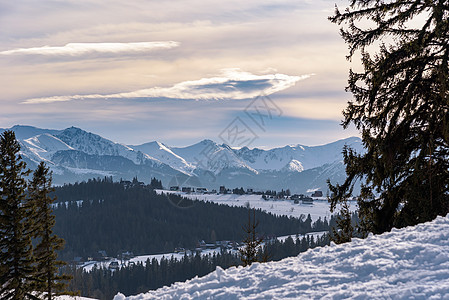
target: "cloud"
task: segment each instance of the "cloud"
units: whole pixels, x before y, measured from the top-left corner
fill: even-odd
[[[59,96],[27,99],[22,103],[29,104],[61,102],[74,100],[95,99],[117,99],[140,98],[162,98],[181,99],[204,100],[217,100],[224,99],[237,100],[253,98],[261,94],[268,95],[284,90],[293,86],[299,81],[311,77],[313,74],[297,76],[291,76],[283,74],[272,74],[256,75],[236,68],[223,69],[220,76],[215,77],[203,78],[198,80],[181,82],[176,84],[171,87],[157,87],[129,92],[102,95],[102,94]]]
[[[45,46],[41,47],[25,48],[14,49],[12,50],[1,51],[0,55],[36,55],[59,56],[81,56],[91,54],[100,54],[104,53],[111,54],[134,53],[139,53],[148,51],[173,48],[179,46],[179,43],[174,41],[161,41],[157,42],[142,42],[120,43],[69,43],[61,47]]]

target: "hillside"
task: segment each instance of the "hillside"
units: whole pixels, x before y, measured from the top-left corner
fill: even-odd
[[[241,267],[224,270],[220,268],[206,276],[135,296],[126,297],[121,294],[116,295],[114,300],[181,299],[317,299],[325,298],[336,299],[356,298],[361,299],[444,299],[449,293],[449,216],[439,217],[434,221],[402,229],[395,229],[390,232],[375,236],[369,236],[366,240],[355,239],[350,243],[313,249],[294,257],[275,262],[261,264],[257,263],[245,268]]]

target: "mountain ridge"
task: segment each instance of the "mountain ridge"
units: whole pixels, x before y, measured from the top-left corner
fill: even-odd
[[[205,139],[197,143],[183,147],[172,147],[161,142],[154,141],[137,145],[127,145],[107,139],[99,135],[73,126],[62,130],[46,129],[23,125],[16,125],[9,129],[15,131],[22,148],[22,156],[32,169],[41,161],[45,161],[51,168],[54,174],[55,183],[60,184],[73,181],[85,180],[94,177],[111,176],[116,179],[130,179],[136,176],[147,182],[153,177],[160,178],[165,186],[182,184],[177,177],[184,176],[197,178],[196,182],[210,189],[218,189],[218,185],[239,186],[257,189],[284,189],[288,188],[294,192],[304,192],[308,190],[327,189],[326,179],[344,179],[344,169],[342,151],[345,145],[352,147],[358,152],[364,151],[360,138],[352,137],[317,146],[308,146],[300,144],[289,145],[267,149],[243,147],[239,149],[234,149],[225,144],[219,144],[209,139]]]

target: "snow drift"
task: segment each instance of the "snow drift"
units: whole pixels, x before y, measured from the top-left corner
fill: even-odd
[[[256,263],[249,267],[235,267],[225,270],[219,268],[206,276],[179,283],[140,295],[127,297],[119,293],[113,300],[180,299],[304,299],[316,298],[344,299],[348,298],[369,299],[389,298],[400,299],[449,299],[449,216],[439,217],[434,221],[402,229],[394,229],[390,232],[375,236],[371,235],[366,239],[355,239],[350,243],[313,249],[294,257],[275,262],[261,264]]]

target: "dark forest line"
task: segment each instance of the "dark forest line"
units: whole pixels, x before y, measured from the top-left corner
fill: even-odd
[[[203,276],[213,271],[218,267],[225,269],[230,267],[242,265],[239,254],[227,251],[223,251],[219,253],[211,255],[200,255],[199,253],[190,256],[186,255],[179,260],[172,257],[162,258],[160,262],[156,259],[148,260],[144,263],[133,264],[125,266],[113,271],[108,269],[100,268],[95,268],[90,272],[86,272],[81,269],[76,269],[72,268],[70,271],[74,278],[70,283],[69,289],[73,291],[79,291],[82,296],[103,300],[110,300],[119,292],[128,296],[142,293],[175,283],[184,281],[192,278],[196,276]],[[277,261],[287,257],[295,256],[312,248],[329,245],[330,240],[328,235],[324,235],[318,238],[311,236],[301,238],[297,237],[294,239],[290,237],[284,241],[274,240],[259,248],[258,255],[259,261],[263,261],[266,257],[268,261]]]
[[[206,202],[187,200],[175,195],[170,200],[164,195],[158,195],[148,186],[134,186],[127,188],[119,182],[114,182],[109,178],[95,179],[84,182],[64,185],[56,188],[54,194],[57,198],[57,204],[54,210],[56,217],[55,232],[66,241],[65,249],[60,252],[61,259],[70,261],[77,257],[85,258],[95,256],[99,250],[105,250],[109,256],[115,256],[128,250],[136,255],[172,252],[175,247],[194,248],[199,240],[213,242],[217,240],[241,241],[244,237],[242,229],[248,217],[248,209],[244,207],[233,207]],[[258,233],[265,236],[277,236],[329,230],[328,220],[319,220],[313,223],[310,217],[302,219],[274,215],[256,209],[256,218],[259,222]],[[185,207],[180,208],[172,204],[182,202]],[[335,223],[332,217],[330,224]]]

